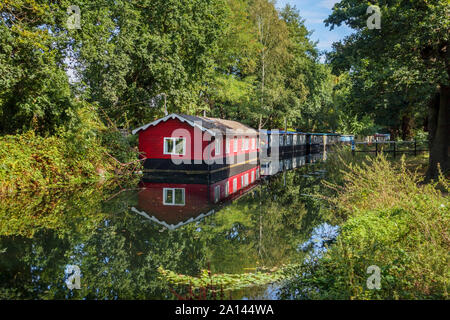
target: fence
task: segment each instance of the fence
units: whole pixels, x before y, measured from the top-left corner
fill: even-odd
[[[386,153],[391,154],[395,157],[399,154],[412,154],[416,155],[423,152],[429,152],[429,145],[428,141],[419,141],[416,140],[412,141],[397,141],[363,142],[358,142],[352,141],[352,152],[353,154],[357,152],[375,153],[376,156],[379,153]]]

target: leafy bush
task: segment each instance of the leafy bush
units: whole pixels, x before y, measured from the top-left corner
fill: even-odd
[[[450,276],[448,256],[450,249],[450,202],[448,197],[439,190],[443,188],[448,195],[449,183],[442,175],[439,182],[432,184],[423,184],[422,178],[417,174],[408,170],[403,159],[399,164],[392,164],[381,156],[374,159],[367,159],[363,164],[351,164],[346,166],[346,171],[341,171],[344,185],[328,184],[337,194],[328,200],[334,207],[335,213],[346,218],[336,243],[321,259],[304,265],[296,271],[297,279],[288,286],[288,291],[294,291],[293,296],[297,298],[340,299],[438,299],[447,298]],[[372,265],[377,265],[381,270],[381,289],[368,290],[366,282],[369,276],[366,269]]]
[[[104,148],[94,140],[81,140],[69,133],[65,133],[60,136],[43,137],[35,135],[32,131],[22,135],[9,135],[0,137],[0,175],[1,183],[0,192],[15,191],[73,184],[85,181],[100,179],[99,172],[107,172],[112,166],[111,160],[104,156]]]
[[[130,135],[126,137],[122,135],[119,131],[113,130],[104,130],[100,132],[101,144],[106,147],[110,154],[119,161],[123,163],[127,163],[137,159],[137,135]]]
[[[0,193],[24,190],[31,190],[39,188],[71,185],[91,181],[97,181],[111,176],[117,172],[124,172],[124,166],[109,155],[111,155],[124,162],[137,161],[137,150],[130,149],[130,142],[117,131],[107,128],[98,117],[95,109],[87,105],[76,110],[75,120],[67,128],[58,130],[57,134],[45,137],[37,135],[32,131],[19,135],[8,135],[0,137]],[[134,135],[131,139],[135,139]]]

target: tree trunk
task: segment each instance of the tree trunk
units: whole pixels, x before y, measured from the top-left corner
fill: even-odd
[[[413,120],[411,114],[408,112],[402,116],[402,128],[401,133],[402,139],[403,141],[407,141],[411,139],[412,137],[412,132]]]
[[[434,179],[439,175],[438,164],[440,167],[442,172],[446,172],[450,168],[449,157],[450,115],[450,86],[441,86],[439,93],[439,99],[435,97],[429,107],[430,151],[429,166],[427,174],[427,179]]]

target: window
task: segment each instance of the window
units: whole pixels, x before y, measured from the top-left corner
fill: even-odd
[[[255,173],[253,170],[251,173],[251,183],[253,183],[255,179]]]
[[[254,138],[252,138],[252,148],[253,150],[256,149],[256,139]]]
[[[238,151],[238,141],[236,137],[235,136],[234,141],[233,151],[236,152]]]
[[[183,155],[185,154],[186,144],[186,139],[184,138],[177,138],[168,137],[164,138],[164,148],[163,152],[164,154],[175,155]]]
[[[246,138],[243,138],[243,145],[242,149],[243,151],[248,150],[249,150],[249,141],[248,137],[244,137]]]
[[[259,169],[258,167],[256,170],[256,179],[259,179],[259,173],[260,175]]]
[[[166,205],[185,205],[185,189],[183,188],[164,188],[163,191],[163,204]]]
[[[217,203],[220,199],[220,185],[216,185],[218,186],[215,186],[214,191],[214,202]]]
[[[233,181],[233,192],[236,192],[237,190],[237,179],[236,177]]]
[[[225,196],[228,196],[230,194],[229,185],[230,187],[230,183],[228,180],[225,185]]]
[[[287,144],[288,146],[292,145],[292,137],[293,136],[289,135],[287,137]]]
[[[241,187],[243,188],[247,186],[248,186],[249,182],[249,175],[247,172],[246,174],[241,176]]]
[[[282,134],[280,137],[280,146],[283,146],[284,144],[284,140]]]
[[[231,143],[230,139],[225,139],[226,150],[226,154],[229,154],[230,152],[230,143]]]
[[[215,155],[220,155],[221,144],[221,140],[220,139],[216,139],[215,142]]]

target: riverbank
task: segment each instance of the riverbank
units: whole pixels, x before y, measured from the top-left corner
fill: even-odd
[[[326,197],[335,221],[340,224],[341,231],[335,244],[318,260],[311,260],[295,271],[299,276],[287,285],[287,290],[293,298],[303,299],[447,299],[450,275],[448,267],[448,253],[450,249],[450,203],[448,195],[449,187],[448,179],[441,175],[438,182],[425,184],[421,175],[414,171],[402,160],[396,163],[381,157],[351,163],[349,154],[342,154],[345,159],[333,156],[326,165],[330,171],[329,182],[324,183],[332,195]],[[377,283],[377,271],[381,273]]]
[[[45,137],[37,135],[32,131],[18,135],[6,135],[0,137],[0,178],[2,182],[0,186],[0,194],[56,188],[64,188],[82,184],[103,182],[119,175],[127,173],[122,162],[131,161],[135,167],[140,164],[136,162],[137,154],[129,146],[128,142],[123,139],[119,133],[105,129],[88,136],[82,132],[78,133],[60,132],[59,134]]]

